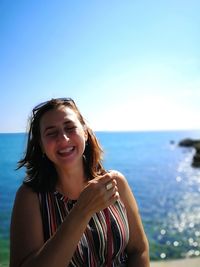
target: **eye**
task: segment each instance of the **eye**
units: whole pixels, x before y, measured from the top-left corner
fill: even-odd
[[[75,130],[76,128],[77,127],[73,125],[71,126],[65,127],[65,129],[67,132],[71,132]]]
[[[55,137],[59,134],[58,133],[57,131],[50,131],[52,132],[47,132],[46,135],[48,137]]]

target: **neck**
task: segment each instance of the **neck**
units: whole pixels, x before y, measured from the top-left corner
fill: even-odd
[[[80,194],[86,185],[87,183],[87,178],[85,175],[83,167],[79,168],[78,168],[71,170],[57,170],[58,174],[57,190],[64,195],[69,198],[74,200],[78,198]]]

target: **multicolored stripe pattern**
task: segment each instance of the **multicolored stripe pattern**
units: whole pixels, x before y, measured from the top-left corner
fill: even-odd
[[[89,222],[81,239],[78,244],[75,252],[69,266],[80,267],[103,267],[108,266],[107,262],[108,230],[109,229],[105,210],[94,214]],[[108,207],[107,210],[107,214],[109,214],[110,226],[110,239],[111,257],[112,258],[110,267],[119,267],[126,266],[127,256],[125,249],[129,239],[129,230],[126,210],[123,204],[119,199],[115,204]],[[49,192],[38,194],[40,202],[45,241],[49,239],[56,231],[65,218],[69,213],[76,201],[73,201],[65,197],[57,191],[53,193]]]

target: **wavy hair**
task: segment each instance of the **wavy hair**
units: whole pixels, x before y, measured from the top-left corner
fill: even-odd
[[[54,191],[57,180],[57,173],[53,163],[43,154],[40,143],[41,143],[40,122],[43,115],[49,110],[56,109],[61,106],[66,106],[73,110],[77,115],[80,122],[86,131],[88,136],[87,143],[83,156],[83,158],[85,173],[89,180],[90,180],[97,176],[106,173],[102,163],[103,156],[103,151],[94,133],[88,125],[83,117],[80,112],[74,101],[70,98],[56,98],[42,103],[38,105],[33,109],[32,114],[29,120],[27,143],[26,152],[25,150],[24,156],[18,163],[17,169],[24,167],[26,168],[26,176],[23,183],[29,185],[35,192]]]

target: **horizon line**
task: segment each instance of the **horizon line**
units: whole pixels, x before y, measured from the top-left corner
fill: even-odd
[[[194,129],[188,128],[184,128],[182,129],[131,129],[119,130],[115,129],[111,130],[107,129],[106,131],[105,129],[99,130],[101,129],[97,130],[92,130],[95,132],[114,132],[112,133],[117,132],[115,133],[119,132],[123,132],[121,133],[126,132],[172,132],[189,131],[200,131],[200,127],[199,129],[195,128]],[[14,132],[16,131],[11,132],[3,131],[1,132],[0,130],[0,134],[26,134],[29,132],[23,131],[18,131]]]

